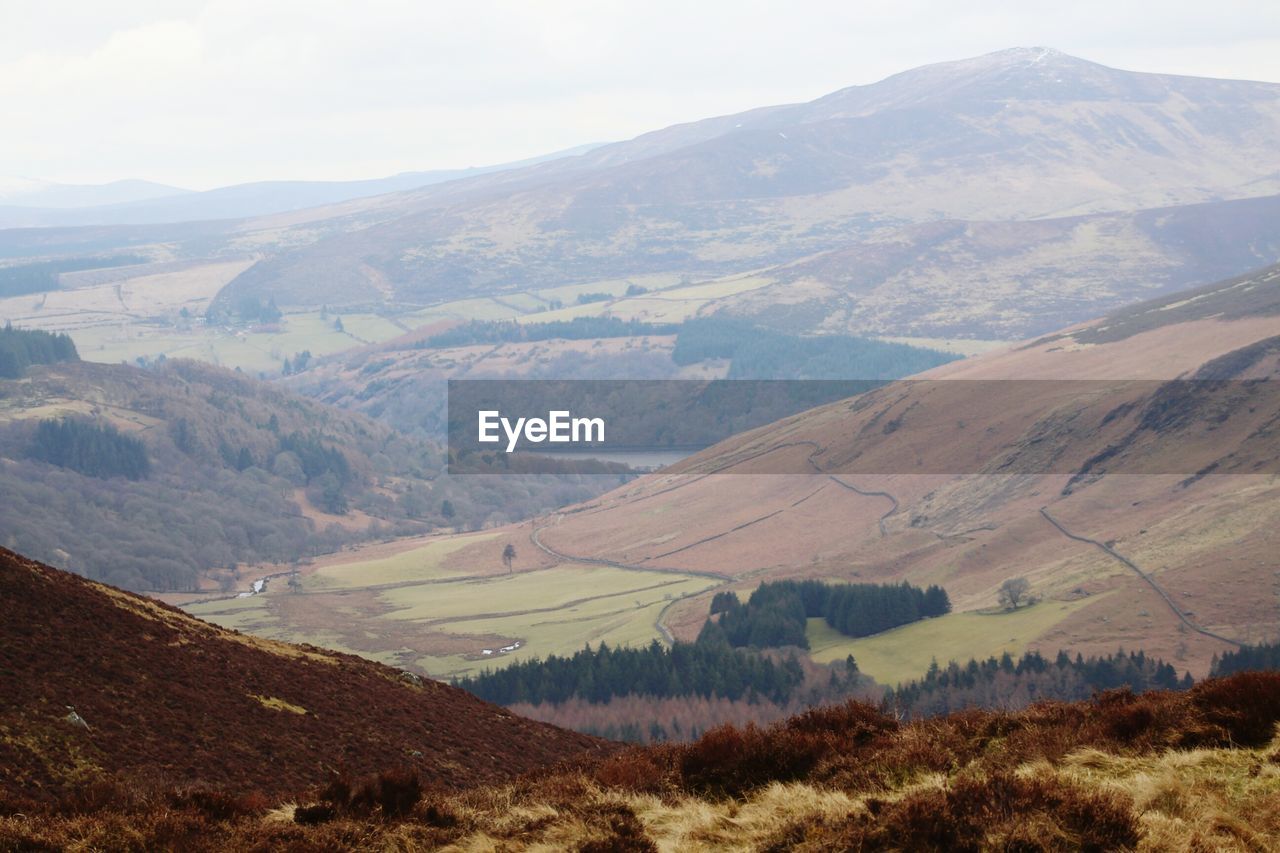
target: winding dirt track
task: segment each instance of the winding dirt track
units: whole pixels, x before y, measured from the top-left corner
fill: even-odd
[[[1190,629],[1200,634],[1239,647],[1243,646],[1240,642],[1213,632],[1194,623],[1177,605],[1162,587],[1148,574],[1128,558],[1120,554],[1103,542],[1071,532],[1048,512],[1047,508],[1043,507],[1038,511],[1045,519],[1067,538],[1095,546],[1131,570],[1160,596],[1179,620]]]
[[[735,580],[731,576],[715,572],[662,567],[651,565],[630,564],[598,557],[589,557],[567,554],[551,547],[541,540],[541,532],[564,517],[562,513],[556,515],[553,521],[535,526],[530,535],[531,543],[548,555],[557,560],[604,566],[631,571],[668,571],[714,579],[718,582],[714,590]],[[828,480],[845,489],[861,496],[888,500],[891,506],[877,519],[881,538],[887,535],[886,520],[900,510],[899,500],[890,493],[878,490],[865,490],[832,474],[825,474]],[[658,559],[688,550],[721,538],[778,515],[785,511],[780,509],[721,532],[703,538],[679,548],[656,555],[653,559]],[[674,641],[674,637],[663,621],[670,607],[693,594],[686,594],[671,601],[661,610],[655,620],[655,628],[669,643]],[[801,441],[772,447],[756,456],[788,446],[804,445],[814,447],[807,460],[817,473],[822,473],[812,458],[824,449],[814,441]],[[708,475],[704,474],[637,499],[642,500],[681,488]],[[797,505],[817,493],[820,488],[793,504]],[[735,460],[736,465],[743,460]]]
[[[714,572],[685,569],[665,568],[624,563],[603,558],[583,557],[567,554],[551,547],[541,541],[541,532],[551,526],[550,523],[534,527],[530,535],[530,540],[534,545],[552,558],[566,562],[605,566],[627,571],[652,573],[658,571],[664,571],[713,579],[718,582],[714,589],[727,584],[733,580],[730,576]],[[700,594],[710,590],[703,590],[697,593],[688,593],[673,599],[660,611],[655,619],[654,626],[668,643],[673,643],[675,638],[663,621],[668,610],[676,603],[695,594]],[[561,514],[556,516],[556,522],[563,516]]]

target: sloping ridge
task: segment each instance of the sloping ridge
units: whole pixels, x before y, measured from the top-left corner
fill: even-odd
[[[521,718],[448,685],[416,678],[354,656],[258,639],[212,626],[164,604],[74,576],[0,549],[0,596],[5,612],[0,622],[0,791],[21,797],[47,798],[103,775],[141,785],[233,787],[273,794],[294,794],[325,780],[332,769],[357,774],[412,767],[425,782],[454,789],[501,781],[573,756],[611,749],[604,741]]]
[[[393,301],[424,306],[458,298],[656,273],[714,277],[787,264],[882,234],[892,226],[943,219],[1001,221],[1145,209],[1275,194],[1275,129],[1280,127],[1280,85],[1164,76],[1116,70],[1043,49],[1020,49],[908,71],[874,84],[847,88],[805,104],[775,106],[683,124],[552,162],[247,224],[251,230],[297,227],[297,238],[237,277],[219,299],[231,307],[241,295],[273,296],[282,305],[362,304],[386,298],[370,281],[370,267],[392,285]],[[1240,267],[1216,261],[1198,281],[1240,271]],[[1065,279],[1061,256],[1050,253],[1038,265]],[[1109,238],[1145,249],[1144,234],[1125,234]]]
[[[959,362],[732,437],[663,471],[636,480],[540,530],[541,542],[565,553],[671,569],[727,573],[743,592],[764,577],[803,577],[944,584],[958,612],[990,612],[1007,577],[1026,576],[1054,616],[1025,637],[1027,646],[1105,654],[1120,645],[1179,660],[1195,673],[1207,672],[1213,655],[1276,631],[1274,580],[1280,490],[1273,475],[1280,463],[1280,400],[1274,392],[1280,372],[1280,279],[1272,268],[1142,305],[1028,345]],[[665,626],[679,639],[695,637],[707,613],[709,594],[672,605]],[[1092,343],[1092,331],[1110,328],[1117,334]],[[993,620],[991,637],[1007,637]]]

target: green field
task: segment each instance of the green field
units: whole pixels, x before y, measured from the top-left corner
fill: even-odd
[[[693,284],[670,289],[662,292],[661,296],[666,298],[692,300],[707,300],[727,297],[757,289],[774,283],[774,279],[753,275],[738,275],[715,280],[699,284]]]
[[[282,368],[284,360],[306,350],[317,357],[360,346],[364,342],[380,342],[402,334],[407,328],[375,314],[341,314],[344,332],[333,328],[338,314],[322,318],[318,311],[285,315],[277,331],[265,332],[247,331],[232,333],[223,329],[198,327],[182,330],[173,327],[139,323],[91,326],[70,332],[83,359],[104,363],[131,361],[139,357],[154,358],[159,356],[191,358],[252,372],[276,373]]]
[[[448,632],[464,636],[494,636],[522,642],[519,650],[485,658],[480,642],[472,653],[443,656],[423,655],[417,663],[436,677],[446,677],[535,657],[572,654],[587,643],[644,644],[660,636],[655,624],[660,612],[671,600],[706,590],[715,581],[665,572],[637,572],[606,567],[565,565],[543,570],[477,580],[427,584],[389,589],[380,597],[396,609],[380,618],[384,620],[409,620],[431,623]]]
[[[293,593],[281,579],[271,582],[266,593],[248,598],[198,603],[185,608],[192,614],[224,626],[279,640],[312,643],[403,667],[414,663],[436,678],[447,678],[534,657],[571,654],[587,644],[640,645],[661,637],[656,625],[661,612],[673,601],[714,586],[715,580],[669,572],[634,571],[593,565],[564,565],[534,571],[484,577],[463,576],[441,569],[441,562],[453,551],[486,537],[467,537],[461,540],[442,540],[390,557],[321,568],[302,578],[302,592]],[[521,648],[503,654],[500,648],[518,642]]]
[[[434,584],[428,589],[422,585],[398,586],[382,593],[382,598],[395,609],[386,618],[420,620],[456,619],[484,615],[522,614],[555,610],[578,615],[603,612],[598,605],[602,602],[609,611],[616,610],[620,603],[632,608],[653,600],[650,596],[684,588],[688,580],[678,575],[633,572],[598,566],[564,566],[552,569]]]
[[[593,293],[606,293],[620,298],[630,286],[635,285],[653,291],[675,286],[680,283],[680,276],[672,274],[650,274],[630,277],[623,279],[611,279],[582,284],[540,289],[532,292],[537,296],[547,301],[557,299],[566,304],[575,303],[579,295]]]
[[[256,632],[255,629],[270,627],[272,620],[266,608],[266,595],[245,597],[187,605],[184,609],[196,616],[226,627],[249,632]]]
[[[820,618],[809,619],[807,631],[811,657],[820,664],[840,660],[852,653],[860,670],[882,683],[892,685],[923,676],[935,658],[941,666],[953,659],[962,663],[970,659],[982,659],[1007,652],[1016,656],[1027,650],[1030,643],[1076,611],[1095,601],[1096,597],[1067,602],[1045,601],[1010,612],[969,611],[924,620],[869,637],[855,639],[840,634]]]
[[[253,373],[277,374],[285,361],[306,350],[316,357],[329,355],[365,344],[382,342],[424,325],[442,321],[512,321],[538,323],[609,314],[615,317],[657,323],[681,322],[694,316],[711,301],[770,285],[770,279],[749,273],[696,283],[685,283],[675,274],[646,275],[450,301],[391,318],[369,313],[327,314],[316,311],[287,313],[273,331],[234,330],[196,325],[181,328],[171,323],[133,320],[103,322],[100,315],[70,316],[63,327],[72,334],[83,359],[106,363],[131,362],[138,358],[175,357],[191,358]],[[578,295],[608,293],[610,300],[577,304]],[[647,292],[628,297],[625,292],[635,284]],[[554,299],[563,304],[559,309],[549,309]],[[333,328],[339,316],[344,330]]]
[[[673,276],[602,281],[587,285],[581,285],[538,291],[538,295],[548,299],[557,298],[566,304],[562,308],[522,317],[519,321],[529,323],[572,320],[577,317],[594,316],[606,314],[625,320],[634,320],[657,323],[678,323],[695,316],[700,309],[712,300],[754,290],[772,283],[770,279],[747,274],[693,284],[682,284]],[[574,300],[582,293],[609,293],[614,300],[577,304]],[[633,283],[646,287],[649,292],[625,297],[625,291]]]
[[[405,315],[399,319],[411,326],[419,326],[443,320],[470,320],[491,321],[512,319],[521,315],[522,311],[511,305],[505,305],[486,297],[453,301],[440,304]]]
[[[489,533],[463,537],[442,538],[430,541],[421,546],[386,557],[321,567],[306,579],[311,589],[345,588],[349,589],[426,580],[435,580],[472,574],[464,567],[446,570],[442,565],[445,558],[467,546],[495,538],[496,534]]]

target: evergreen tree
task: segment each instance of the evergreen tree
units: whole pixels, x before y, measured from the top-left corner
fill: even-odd
[[[109,424],[97,424],[76,419],[44,420],[37,427],[29,452],[32,458],[98,478],[121,476],[135,481],[145,478],[151,470],[144,443],[134,437],[122,434]]]
[[[38,364],[48,364],[78,361],[79,357],[72,339],[63,333],[56,334],[38,330],[16,329],[7,324],[0,332],[0,378],[17,378],[22,376],[28,367]]]

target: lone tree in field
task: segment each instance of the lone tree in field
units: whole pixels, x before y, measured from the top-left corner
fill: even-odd
[[[509,542],[505,547],[502,553],[502,561],[511,574],[513,562],[516,556],[516,552],[514,546]]]
[[[1029,603],[1030,584],[1023,576],[1006,579],[1001,585],[998,592],[998,600],[1005,609],[1015,610],[1024,603]]]

